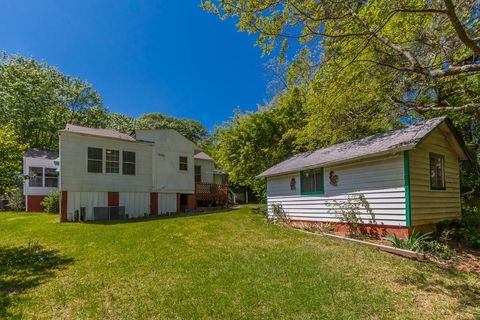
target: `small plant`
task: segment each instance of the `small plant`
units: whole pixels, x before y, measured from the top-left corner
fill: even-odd
[[[281,203],[272,203],[271,207],[272,209],[272,217],[270,217],[270,221],[277,223],[289,223],[290,219],[284,209]]]
[[[52,191],[45,197],[41,203],[41,205],[44,207],[44,211],[48,213],[59,213],[59,209],[60,193],[57,191]]]
[[[6,194],[6,199],[8,203],[8,206],[11,210],[16,211],[21,211],[24,207],[24,197],[22,191],[18,189],[16,189]]]
[[[417,233],[413,229],[406,239],[399,238],[394,234],[387,234],[386,237],[393,247],[409,250],[417,252],[423,252],[424,245],[427,241],[431,240],[430,233],[422,234]]]
[[[341,222],[347,225],[350,237],[358,237],[365,232],[364,226],[365,222],[361,216],[366,214],[370,216],[368,223],[372,224],[376,224],[375,215],[371,209],[368,201],[363,194],[356,194],[352,195],[348,195],[346,200],[342,201],[334,200],[326,205],[330,207],[329,212],[333,212],[340,221]]]
[[[437,258],[444,259],[450,259],[453,257],[453,253],[445,242],[448,241],[449,232],[446,232],[440,237],[438,241],[431,238],[431,233],[420,234],[415,232],[413,229],[406,239],[399,238],[393,234],[387,234],[387,238],[392,246],[397,248],[409,250],[417,252],[426,253]]]

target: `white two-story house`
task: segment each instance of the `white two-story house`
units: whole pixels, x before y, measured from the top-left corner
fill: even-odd
[[[104,218],[110,208],[117,208],[116,214],[136,217],[177,212],[186,209],[195,209],[199,206],[226,203],[228,198],[226,185],[213,183],[217,180],[212,159],[196,147],[194,143],[172,129],[148,130],[137,130],[130,135],[111,130],[87,128],[68,124],[65,129],[60,131],[60,182],[59,189],[61,193],[60,214],[61,221],[94,220]]]

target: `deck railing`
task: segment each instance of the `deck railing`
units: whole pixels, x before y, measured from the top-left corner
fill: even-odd
[[[228,201],[228,189],[227,185],[223,185],[219,184],[199,182],[200,183],[196,183],[195,187],[196,201],[202,200],[211,201],[211,200]]]

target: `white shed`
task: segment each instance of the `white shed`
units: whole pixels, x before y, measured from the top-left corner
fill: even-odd
[[[405,128],[367,137],[362,139],[334,145],[323,149],[296,155],[268,169],[258,176],[267,179],[267,194],[268,212],[271,216],[273,203],[281,205],[288,216],[294,221],[302,221],[312,223],[329,222],[340,230],[344,229],[338,217],[332,209],[332,203],[344,201],[349,195],[363,194],[369,203],[376,220],[369,228],[379,229],[380,233],[389,232],[404,236],[413,228],[428,226],[443,220],[457,218],[461,215],[460,197],[459,160],[472,160],[465,146],[449,118],[441,117],[410,125]],[[368,221],[366,214],[363,220]]]

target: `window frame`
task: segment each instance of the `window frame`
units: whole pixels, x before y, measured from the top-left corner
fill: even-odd
[[[429,152],[429,159],[428,157],[429,163],[429,170],[430,186],[430,190],[435,191],[441,191],[446,190],[446,179],[445,160],[445,156],[442,154],[437,153],[433,152]],[[441,160],[442,177],[443,187],[438,187],[433,185],[434,180],[431,174],[432,172],[432,164],[431,162],[432,158],[440,158]]]
[[[300,171],[300,194],[303,195],[324,195],[325,193],[324,169],[323,167],[322,167],[318,168]],[[308,173],[315,174],[320,173],[321,178],[322,182],[322,188],[321,190],[309,191],[304,191],[303,183],[304,177],[304,173]]]
[[[87,146],[87,173],[94,174],[104,174],[104,149],[100,147],[95,147]],[[101,170],[100,172],[94,171],[90,171],[89,168],[89,162],[92,161],[101,162]],[[90,157],[89,153],[89,149],[97,149],[101,150],[101,159],[91,158]]]
[[[179,171],[184,172],[188,172],[188,157],[186,156],[179,156]],[[183,157],[186,161],[183,163],[182,164],[182,159]],[[184,165],[187,167],[184,169],[182,169],[182,165]]]
[[[49,188],[58,188],[58,174],[56,170],[56,168],[45,167],[44,170],[44,187]],[[47,186],[47,179],[53,181],[53,180],[57,182],[56,183],[55,186]],[[47,170],[52,170],[55,174],[55,176],[47,176]]]
[[[121,167],[122,175],[136,176],[136,153],[135,151],[121,150],[122,155],[121,160]],[[129,153],[133,154],[134,158],[134,162],[129,161],[125,161],[125,157],[124,159],[125,153]],[[125,164],[130,165],[134,164],[133,165],[133,174],[131,173],[125,173]]]
[[[29,179],[28,186],[30,188],[40,188],[44,187],[44,167],[33,166],[29,166],[28,169],[28,175]],[[41,175],[37,175],[34,177],[36,182],[40,177],[40,185],[31,185],[31,182],[34,181],[30,178],[32,177],[31,173],[31,169],[40,169],[41,171]]]
[[[105,165],[105,174],[114,175],[120,175],[121,173],[120,166],[121,168],[120,153],[120,149],[106,148],[104,149],[105,157],[105,161],[104,159]],[[107,160],[107,150],[109,150],[113,152],[111,153],[117,152],[118,154],[118,156],[117,161],[111,160]],[[107,169],[107,165],[110,163],[118,163],[117,169],[119,170],[116,172],[108,172]]]

